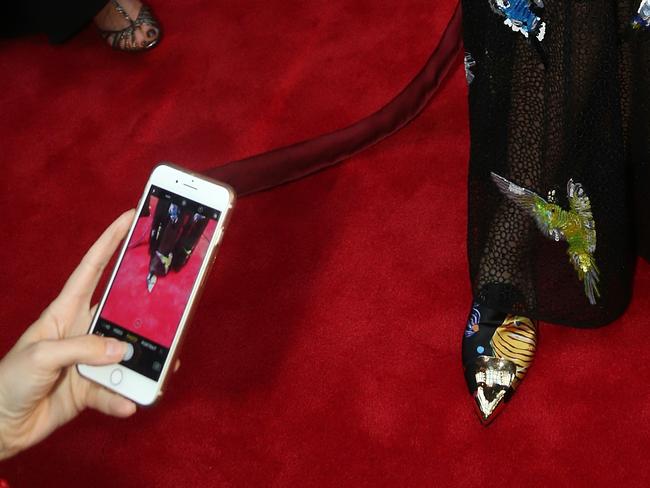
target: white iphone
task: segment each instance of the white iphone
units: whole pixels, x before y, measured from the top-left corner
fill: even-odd
[[[90,325],[89,333],[115,338],[128,343],[127,354],[119,364],[104,366],[77,365],[81,375],[142,405],[151,405],[162,393],[165,380],[173,366],[174,356],[215,255],[216,249],[222,237],[235,200],[234,192],[229,186],[192,173],[167,163],[156,166],[150,177],[138,206],[135,219],[125,240],[109,282]]]

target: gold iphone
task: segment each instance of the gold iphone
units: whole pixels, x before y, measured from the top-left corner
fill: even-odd
[[[192,173],[170,164],[164,163],[156,167],[150,177],[138,206],[135,219],[125,240],[109,282],[90,325],[89,333],[115,338],[127,343],[127,353],[119,364],[104,366],[77,365],[78,370],[81,375],[106,387],[141,405],[152,405],[162,393],[165,380],[173,367],[173,359],[214,258],[216,250],[221,240],[235,200],[234,192],[229,186]]]

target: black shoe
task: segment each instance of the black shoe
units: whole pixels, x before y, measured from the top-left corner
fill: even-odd
[[[462,357],[467,385],[474,399],[481,422],[485,425],[491,422],[510,399],[527,372],[533,360],[537,342],[537,322],[526,317],[512,315],[492,310],[483,305],[475,303],[472,307],[462,342]]]

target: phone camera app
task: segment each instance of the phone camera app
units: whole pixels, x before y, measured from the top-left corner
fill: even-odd
[[[152,187],[143,206],[108,296],[101,312],[95,331],[125,341],[129,344],[129,350],[121,363],[131,369],[156,381],[161,374],[193,285],[200,270],[215,230],[220,213],[210,208],[159,187]]]

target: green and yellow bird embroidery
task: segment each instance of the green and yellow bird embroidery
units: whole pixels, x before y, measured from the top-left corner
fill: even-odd
[[[596,248],[596,228],[591,209],[591,204],[580,183],[574,183],[572,179],[567,182],[567,196],[571,210],[566,210],[552,201],[548,201],[531,191],[517,185],[495,173],[491,173],[492,178],[501,192],[523,210],[530,214],[534,219],[539,229],[548,237],[558,241],[564,240],[569,244],[567,252],[580,280],[584,283],[585,294],[592,305],[596,305],[596,299],[601,297],[598,289],[599,271],[595,261],[594,255]]]

